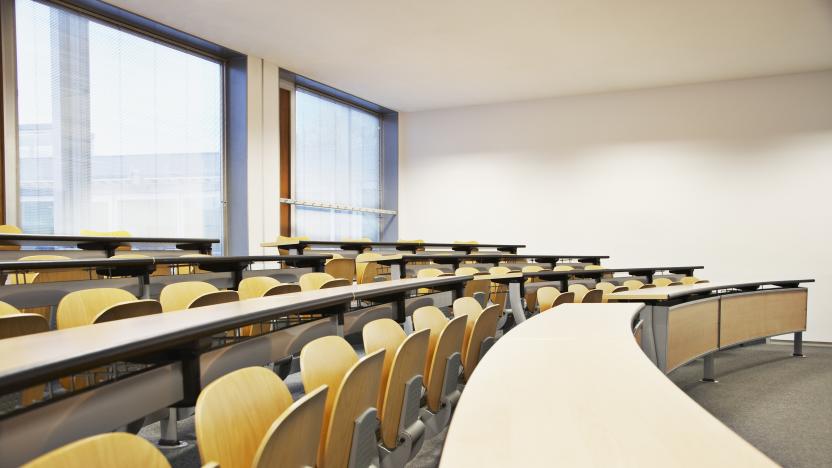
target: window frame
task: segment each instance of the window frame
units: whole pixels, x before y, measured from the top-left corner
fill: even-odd
[[[221,208],[224,254],[229,250],[229,186],[228,167],[233,145],[239,146],[239,138],[246,138],[245,126],[234,125],[230,120],[230,115],[233,111],[230,107],[232,93],[239,93],[239,87],[245,87],[245,80],[231,80],[230,73],[239,68],[239,62],[246,59],[246,55],[212,43],[98,0],[32,0],[50,7],[62,9],[77,14],[125,33],[216,63],[220,66],[221,94],[221,185]],[[2,128],[0,144],[0,219],[2,223],[20,224],[20,163],[17,81],[17,57],[15,0],[0,0],[0,64],[2,68],[2,88],[0,92],[0,124]]]
[[[291,173],[290,177],[291,195],[290,203],[281,197],[280,205],[290,204],[290,230],[292,236],[297,235],[295,221],[296,217],[295,190],[296,185],[295,176],[296,140],[295,136],[296,126],[296,93],[298,89],[323,99],[347,106],[377,116],[379,124],[379,188],[378,229],[380,241],[396,241],[398,237],[398,113],[395,111],[324,84],[286,70],[280,69],[280,87],[289,91],[291,98],[289,127],[292,133],[290,143],[290,161]],[[354,213],[361,211],[350,211]]]

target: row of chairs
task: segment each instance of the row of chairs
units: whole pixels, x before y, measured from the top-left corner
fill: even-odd
[[[547,286],[539,288],[536,292],[536,297],[539,311],[543,312],[565,303],[607,303],[609,294],[625,291],[651,288],[690,285],[708,282],[693,276],[687,276],[678,281],[674,281],[668,278],[656,278],[651,284],[646,284],[641,281],[633,279],[624,281],[621,286],[608,282],[598,282],[592,290],[582,284],[571,284],[568,291],[562,292],[556,288]]]
[[[449,320],[437,307],[428,306],[415,310],[413,318],[416,331],[409,336],[391,319],[376,320],[365,326],[362,332],[366,356],[360,358],[345,339],[335,336],[320,337],[304,346],[300,354],[301,378],[306,394],[295,403],[284,382],[271,371],[261,367],[245,368],[223,376],[208,385],[199,395],[196,407],[196,433],[200,456],[207,466],[315,466],[324,467],[371,466],[401,467],[419,451],[426,429],[436,435],[449,421],[451,408],[460,395],[458,380],[466,381],[495,338],[497,315],[494,306],[483,309],[473,298],[459,298],[453,304],[454,318]],[[37,467],[79,463],[92,467],[135,462],[135,466],[169,466],[163,456],[144,440],[127,434],[113,433],[86,438],[46,454],[27,465]],[[421,405],[423,386],[425,393],[425,408]]]

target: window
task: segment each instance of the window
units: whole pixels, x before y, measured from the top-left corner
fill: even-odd
[[[76,12],[30,0],[16,0],[16,28],[19,146],[19,197],[21,226],[26,233],[76,234],[83,228],[102,231],[125,230],[136,236],[195,237],[223,238],[223,67],[221,63],[96,20]]]
[[[380,147],[381,123],[378,115],[297,87],[295,94],[295,156],[293,161],[294,179],[292,185],[295,203],[293,222],[293,234],[320,240],[340,240],[350,238],[369,238],[378,242],[381,228],[380,215],[382,188],[382,163]]]

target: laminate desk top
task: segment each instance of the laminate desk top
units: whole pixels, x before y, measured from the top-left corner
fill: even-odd
[[[375,247],[391,247],[398,250],[415,251],[422,248],[429,247],[451,248],[453,250],[469,252],[479,248],[493,248],[500,251],[515,252],[520,248],[524,248],[526,245],[516,244],[494,244],[472,243],[452,243],[430,242],[383,242],[361,241],[332,241],[310,240],[294,240],[285,242],[277,241],[260,243],[264,247],[278,247],[288,249],[302,249],[313,246],[337,247],[343,250],[350,250],[361,251]]]
[[[0,395],[33,384],[130,357],[135,357],[158,351],[175,348],[224,331],[259,322],[287,313],[312,312],[346,304],[353,300],[381,297],[424,287],[431,288],[460,284],[472,277],[456,276],[434,278],[397,280],[363,285],[354,285],[240,301],[175,312],[171,312],[0,340],[0,356],[15,357],[0,360]]]
[[[703,465],[723,467],[774,467],[774,463],[701,407],[663,375],[640,349],[630,327],[642,304],[566,304],[558,307],[556,311],[539,314],[519,325],[501,338],[481,360],[465,388],[452,419],[439,467],[466,468],[562,466],[577,467],[634,466],[645,467],[699,467]]]
[[[533,272],[523,272],[524,276],[532,278],[551,279],[560,279],[568,277],[586,277],[590,278],[597,277],[601,277],[606,274],[623,273],[628,273],[632,275],[644,275],[651,276],[660,271],[666,271],[670,273],[683,274],[691,275],[693,271],[705,268],[701,266],[675,266],[641,267],[611,268],[595,269],[584,269],[562,270],[545,270]]]
[[[309,265],[325,262],[332,255],[278,255],[274,256],[198,256],[176,257],[122,258],[104,258],[34,261],[6,261],[0,262],[0,272],[9,271],[32,271],[95,268],[102,271],[109,270],[119,270],[119,275],[139,275],[153,270],[156,265],[169,265],[190,264],[199,265],[210,271],[232,271],[242,269],[255,262],[267,262],[280,261],[292,265]]]
[[[105,250],[109,252],[120,246],[140,244],[171,245],[183,250],[198,250],[204,253],[210,252],[212,244],[220,243],[220,239],[208,238],[143,237],[95,236],[28,234],[21,233],[17,234],[0,233],[0,245],[35,246],[73,247],[85,250]]]
[[[493,253],[483,252],[467,254],[460,254],[452,252],[443,253],[433,252],[425,252],[427,253],[405,254],[396,254],[383,256],[381,259],[367,260],[363,262],[374,262],[382,264],[392,264],[396,263],[403,264],[411,262],[428,261],[440,264],[452,264],[464,261],[477,261],[481,263],[496,263],[500,261],[513,260],[523,260],[530,259],[545,263],[555,263],[560,260],[565,259],[571,259],[584,260],[598,262],[602,259],[608,259],[610,256],[598,255],[553,254],[541,255],[536,255],[501,253]]]
[[[665,301],[684,298],[689,296],[707,294],[720,291],[730,291],[734,290],[749,291],[757,290],[765,286],[786,287],[796,287],[800,284],[814,282],[814,279],[794,279],[792,280],[757,281],[713,282],[688,285],[659,287],[611,293],[606,296],[610,301]]]

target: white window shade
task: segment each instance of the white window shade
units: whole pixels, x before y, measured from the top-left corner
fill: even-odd
[[[369,238],[377,241],[380,235],[381,185],[380,119],[378,115],[365,111],[299,88],[296,92],[295,109],[295,156],[293,164],[293,200],[285,200],[295,205],[293,224],[294,234],[322,240],[338,240],[348,238]]]
[[[16,0],[16,29],[19,139],[20,143],[20,226],[28,233],[76,234],[83,228],[102,231],[125,230],[136,236],[223,237],[222,181],[223,115],[222,64],[91,19],[75,12],[27,0]]]

